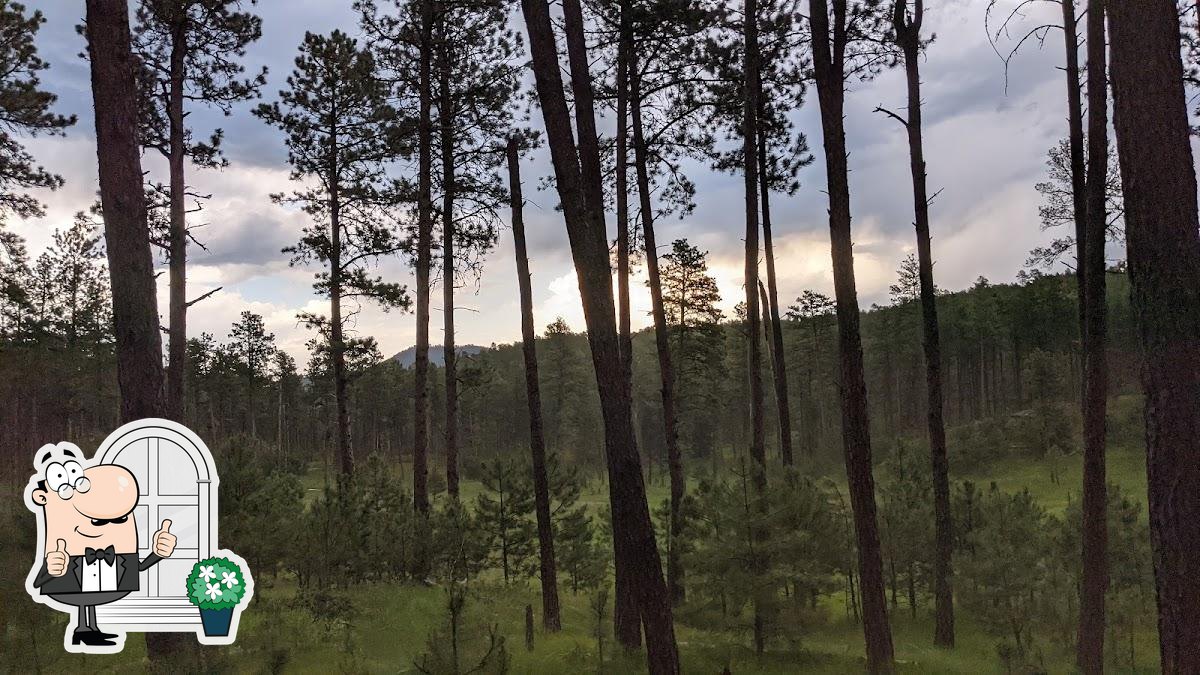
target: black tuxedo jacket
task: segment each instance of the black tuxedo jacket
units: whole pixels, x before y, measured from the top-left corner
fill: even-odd
[[[70,556],[66,573],[56,578],[48,573],[45,561],[33,585],[46,595],[82,593],[82,569],[85,563],[84,556]],[[117,584],[116,591],[130,592],[139,590],[139,573],[156,564],[162,558],[152,553],[140,561],[136,553],[116,555]]]

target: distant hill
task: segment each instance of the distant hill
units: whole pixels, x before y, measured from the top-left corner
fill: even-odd
[[[415,346],[406,349],[392,356],[391,360],[397,362],[404,368],[412,367],[415,362]],[[431,345],[429,349],[429,355],[430,363],[439,367],[444,365],[444,348],[440,345]],[[484,347],[473,345],[458,345],[455,350],[458,355],[476,355],[483,351]]]

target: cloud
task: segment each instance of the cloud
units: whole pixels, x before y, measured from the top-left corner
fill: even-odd
[[[298,308],[245,297],[236,290],[221,290],[189,309],[188,316],[188,336],[197,336],[203,333],[210,333],[219,341],[227,341],[230,327],[239,320],[242,311],[250,311],[263,316],[266,330],[275,335],[277,346],[295,357],[302,363],[306,360],[305,342],[310,336],[309,332],[300,324],[296,317]],[[164,315],[168,302],[168,288],[161,276],[158,288],[158,302],[160,313]],[[198,291],[205,292],[202,286]]]
[[[954,289],[970,284],[981,273],[999,282],[1014,277],[1030,249],[1048,239],[1038,226],[1036,182],[1043,176],[1045,151],[1066,133],[1061,34],[1052,33],[1043,50],[1032,43],[1006,69],[985,35],[983,4],[969,0],[952,0],[930,8],[926,23],[937,36],[922,63],[926,153],[931,191],[941,191],[932,206],[933,245],[939,286]],[[202,130],[224,127],[231,166],[223,171],[189,171],[189,179],[197,191],[214,195],[202,212],[191,217],[208,251],[190,248],[189,298],[221,286],[222,290],[191,309],[191,334],[207,330],[222,338],[243,309],[261,313],[280,343],[303,363],[308,332],[295,318],[299,311],[327,312],[328,301],[313,294],[312,268],[292,267],[280,249],[297,241],[308,217],[270,202],[270,193],[291,190],[282,135],[249,114],[250,104],[238,106],[231,117],[197,106],[189,119]],[[899,125],[872,110],[879,104],[903,112],[906,97],[903,73],[897,68],[849,89],[846,114],[857,281],[862,306],[884,301],[901,259],[915,247],[907,146]],[[39,162],[68,180],[62,191],[37,195],[49,204],[47,218],[8,225],[28,239],[34,255],[49,242],[53,228],[69,225],[74,212],[88,207],[96,196],[96,171],[88,68],[77,56],[84,43],[74,31],[83,9],[70,3],[44,3],[48,21],[37,42],[52,66],[43,79],[46,87],[60,95],[58,112],[79,114],[80,121],[67,138],[41,138],[28,143]],[[801,172],[802,187],[795,196],[771,195],[780,297],[785,304],[806,288],[832,293],[826,195],[819,112],[813,91],[806,106],[792,115],[797,128],[807,132],[816,161]],[[674,239],[685,238],[710,253],[710,269],[718,283],[727,315],[742,298],[744,203],[740,176],[714,173],[703,162],[687,161],[682,167],[697,184],[697,211],[686,219],[666,218],[655,224],[664,253]],[[537,190],[542,178],[553,174],[545,145],[522,162],[535,317],[539,331],[560,314],[578,331],[585,326],[557,192]],[[298,1],[258,3],[253,9],[263,17],[264,39],[249,47],[246,64],[270,68],[264,99],[274,101],[290,70],[305,30],[360,32],[350,2]],[[457,291],[458,342],[486,344],[519,339],[520,323],[511,233],[506,228],[479,281]],[[353,318],[355,332],[376,337],[385,355],[408,348],[415,336],[414,316],[363,305]],[[631,282],[634,327],[648,326],[649,299],[642,268]],[[377,273],[413,285],[410,264],[395,256],[379,262]],[[431,338],[441,340],[440,293],[434,290]],[[154,176],[166,176],[161,158],[148,154],[144,163]],[[1047,15],[1031,14],[1026,23],[1055,18],[1052,7]],[[540,130],[541,115],[535,110],[531,124]],[[165,313],[165,285],[159,307]]]
[[[296,187],[288,179],[288,171],[278,167],[271,169],[232,163],[229,168],[222,171],[192,169],[191,176],[197,192],[212,195],[201,212],[188,216],[195,235],[208,251],[196,250],[192,255],[208,264],[264,264],[288,259],[280,250],[297,242],[303,230],[312,221],[307,215],[295,209],[273,204],[270,197],[271,193],[288,192]]]

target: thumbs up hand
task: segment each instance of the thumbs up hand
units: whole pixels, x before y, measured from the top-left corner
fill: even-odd
[[[176,545],[177,540],[176,536],[168,532],[173,522],[169,519],[164,519],[159,529],[154,535],[152,539],[152,549],[155,554],[162,558],[167,558],[172,555]]]
[[[66,551],[66,543],[64,539],[58,539],[56,543],[56,548],[46,554],[45,559],[47,571],[51,576],[58,577],[63,576],[66,572],[69,556]]]

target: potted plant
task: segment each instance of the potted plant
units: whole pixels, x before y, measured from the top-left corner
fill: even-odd
[[[245,596],[247,589],[245,574],[238,563],[224,557],[214,557],[198,561],[194,566],[186,582],[189,601],[199,609],[205,635],[211,637],[221,637],[228,636],[234,610],[242,601]]]

